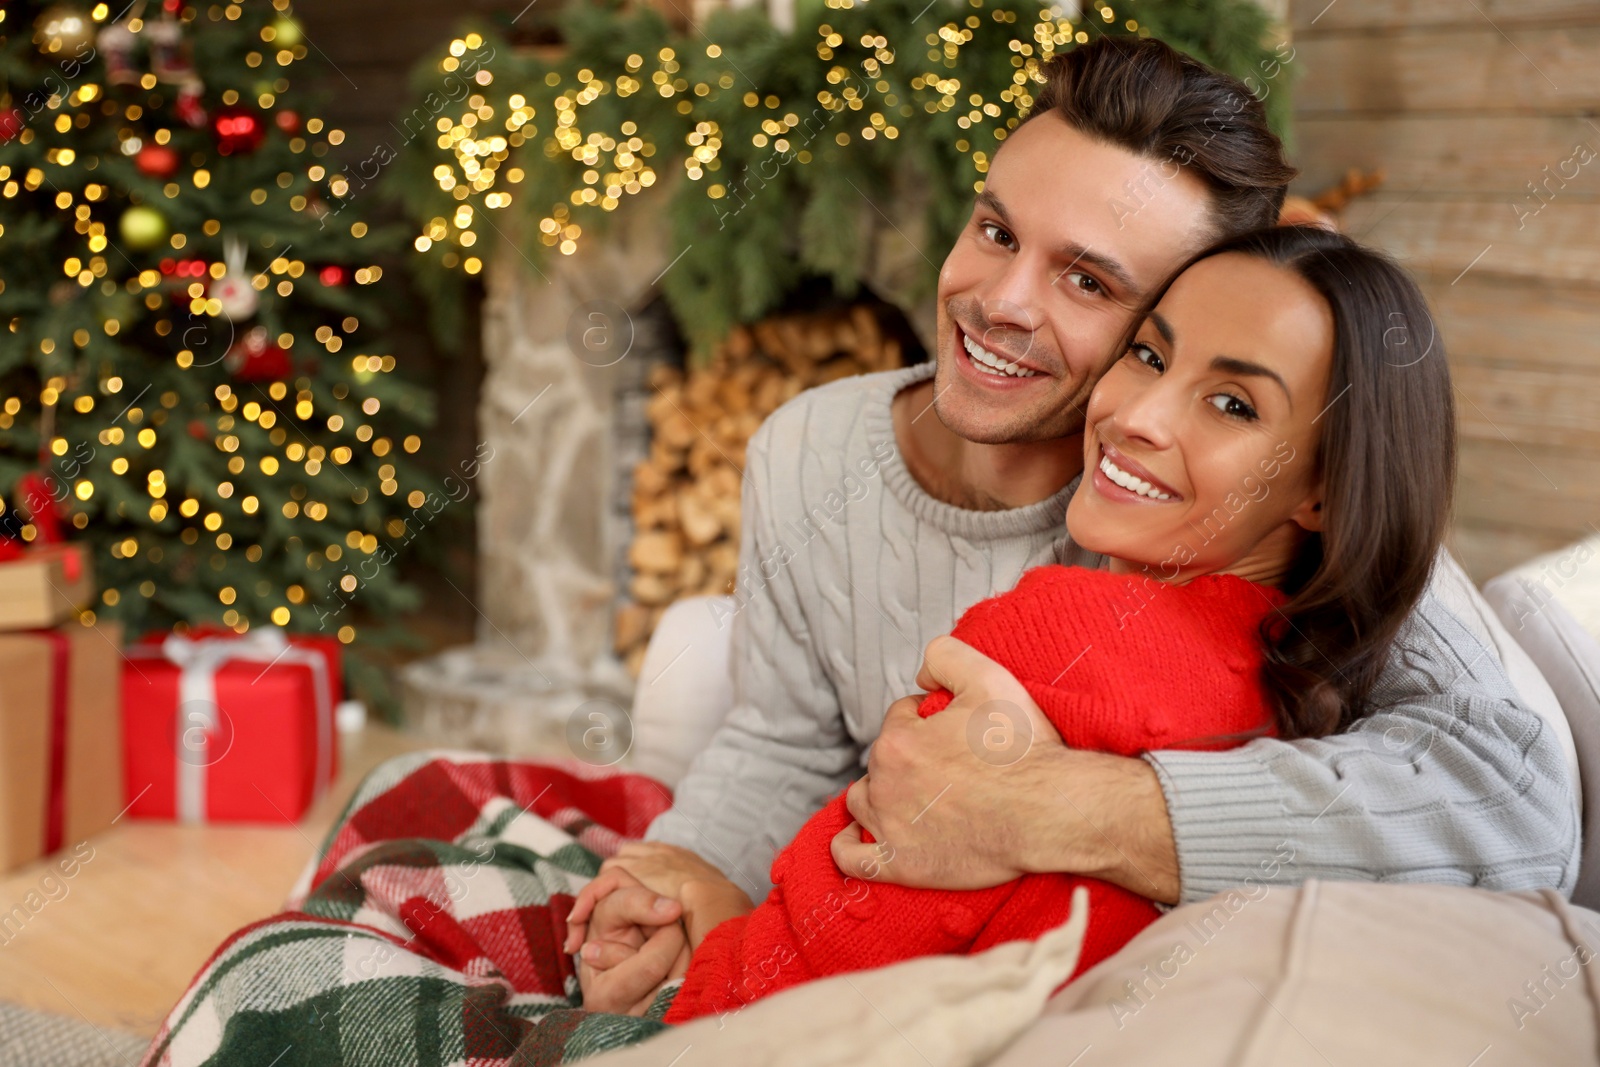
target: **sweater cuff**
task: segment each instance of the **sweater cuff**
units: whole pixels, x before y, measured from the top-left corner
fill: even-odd
[[[1293,861],[1299,847],[1272,773],[1255,753],[1246,748],[1223,751],[1172,750],[1146,753],[1144,757],[1156,773],[1166,800],[1176,848],[1180,882],[1180,903],[1198,902],[1228,889],[1266,884],[1293,885],[1303,880]]]

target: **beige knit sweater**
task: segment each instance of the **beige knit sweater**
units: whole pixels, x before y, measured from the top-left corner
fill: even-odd
[[[1066,536],[1063,515],[1076,482],[1044,502],[1012,510],[981,512],[955,508],[928,495],[910,475],[896,448],[890,406],[895,393],[933,373],[926,365],[843,380],[803,393],[769,417],[747,449],[737,607],[717,620],[731,627],[735,708],[678,787],[675,807],[654,822],[648,837],[690,848],[721,868],[758,901],[766,895],[771,858],[827,800],[860,774],[889,703],[913,692],[922,649],[973,603],[1013,586],[1026,568],[1049,562],[1096,564]],[[1497,660],[1431,593],[1405,629],[1377,697],[1387,707],[1345,734],[1320,740],[1262,740],[1223,752],[1164,751],[1147,756],[1159,775],[1172,819],[1185,903],[1270,875],[1279,885],[1317,878],[1479,885],[1497,889],[1555,887],[1569,893],[1576,880],[1580,821],[1561,745],[1537,716],[1520,705]]]

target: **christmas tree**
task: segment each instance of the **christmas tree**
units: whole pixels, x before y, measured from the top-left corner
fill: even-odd
[[[123,620],[133,631],[215,622],[241,633],[264,623],[355,638],[357,617],[384,617],[413,604],[391,561],[447,501],[421,488],[413,456],[432,417],[425,394],[399,380],[382,341],[382,270],[373,263],[387,238],[359,219],[371,176],[343,172],[329,151],[343,136],[306,112],[290,85],[309,48],[287,2],[194,5],[182,0],[135,0],[125,8],[10,3],[0,10],[0,323],[0,534],[22,541],[87,541],[102,598],[94,613]]]

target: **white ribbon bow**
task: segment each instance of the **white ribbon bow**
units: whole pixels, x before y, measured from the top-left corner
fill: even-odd
[[[181,823],[205,822],[210,735],[219,720],[215,682],[216,670],[235,660],[265,661],[267,670],[280,662],[310,667],[316,696],[317,744],[313,795],[321,792],[330,776],[333,740],[333,712],[326,660],[320,652],[291,645],[282,631],[274,628],[255,631],[241,637],[209,637],[197,639],[170,633],[158,648],[135,648],[129,651],[140,657],[163,658],[180,668],[179,713],[176,726],[177,764],[177,814]]]

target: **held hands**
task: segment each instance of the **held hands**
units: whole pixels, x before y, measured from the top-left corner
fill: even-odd
[[[642,1016],[664,982],[686,971],[690,952],[678,902],[654,893],[620,867],[603,871],[580,891],[569,917],[564,952],[578,951],[577,972],[586,1010]]]
[[[602,872],[621,869],[652,890],[680,902],[683,909],[683,921],[691,947],[697,947],[711,929],[726,919],[752,911],[755,905],[746,894],[717,868],[690,850],[657,842],[630,842],[622,846],[616,855],[602,863]]]
[[[747,895],[712,866],[693,853],[673,846],[642,842],[624,845],[617,855],[603,863],[600,875],[581,890],[569,915],[564,952],[579,952],[578,975],[586,1009],[641,1016],[665,981],[683,976],[693,950],[718,923],[754,909]]]

